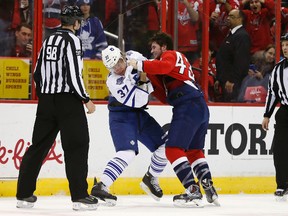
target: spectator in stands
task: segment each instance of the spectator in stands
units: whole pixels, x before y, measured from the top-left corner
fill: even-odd
[[[281,35],[285,35],[288,31],[288,8],[286,7],[281,7]],[[276,41],[276,34],[275,36],[276,32],[276,18],[273,18],[270,24],[270,30],[273,43],[274,42]]]
[[[22,23],[26,23],[30,25],[32,25],[32,16],[33,14],[32,5],[33,7],[32,2],[31,0],[15,0],[14,3],[14,8],[12,22],[11,26],[13,30],[14,29],[19,25]]]
[[[150,38],[156,33],[160,30],[160,20],[161,6],[161,2],[157,1],[159,0],[155,0],[148,3],[148,8],[147,25],[147,38]],[[148,42],[148,40],[146,44],[150,43]]]
[[[24,22],[30,24],[32,23],[32,10],[33,12],[31,2],[28,0],[20,0],[20,12],[21,22]]]
[[[198,40],[199,26],[200,16],[198,10],[198,9],[202,10],[202,0],[179,0],[178,7],[178,13],[177,18],[178,16],[178,50],[186,56],[190,63],[191,64],[193,63],[195,59],[199,58],[199,50],[198,52],[199,46],[199,38]]]
[[[158,12],[158,8],[157,1],[145,0],[134,1],[136,0],[127,0],[123,11],[125,16],[124,19],[124,32],[125,46],[125,50],[130,50],[128,49],[136,50],[143,54],[144,56],[148,57],[151,55],[149,45],[148,47],[149,38],[155,31],[155,25],[160,29],[159,19]],[[153,20],[155,22],[152,24]]]
[[[214,86],[216,78],[216,60],[215,55],[212,48],[210,48],[208,54],[208,100],[211,102],[217,101],[216,96],[214,89]],[[202,68],[203,68],[202,61],[202,56],[199,57],[201,58],[196,59],[193,64],[192,67],[196,82],[200,84],[201,86]],[[201,52],[200,51],[201,54],[200,55],[203,53]]]
[[[6,39],[2,40],[0,40],[0,56],[19,57],[31,57],[32,51],[32,26],[26,23],[22,23],[17,27],[15,32],[14,37],[10,37]]]
[[[273,68],[275,64],[275,49],[274,45],[268,45],[265,50],[256,54],[252,58],[252,63],[250,66],[248,74],[244,79],[242,83],[238,99],[238,101],[243,102],[248,102],[265,103],[267,93],[269,77]]]
[[[61,27],[61,20],[60,13],[61,15],[61,10],[63,6],[67,1],[65,0],[44,0],[43,3],[44,19],[45,33],[45,37],[47,37]]]
[[[106,0],[105,3],[105,15],[104,24],[103,24],[105,29],[109,32],[114,33],[112,34],[117,34],[118,32],[118,16],[120,12],[120,1],[114,0]]]
[[[262,75],[266,74],[268,72],[270,73],[273,68],[275,64],[275,51],[276,53],[275,47],[273,44],[269,44],[265,49],[266,50],[256,52],[252,57],[251,61],[255,64],[256,68],[258,68],[258,70],[262,72]]]
[[[12,31],[11,30],[11,25],[13,10],[14,6],[14,2],[13,2],[10,0],[1,0],[0,3],[0,38],[3,39],[10,36]]]
[[[90,14],[91,6],[93,2],[93,0],[77,0],[77,4],[83,13],[84,15],[84,20],[80,28],[77,33],[77,36],[82,40],[83,52],[83,57],[87,59],[102,59],[101,54],[102,50],[103,50],[108,46],[107,42],[102,23],[101,22],[97,17]]]
[[[250,9],[246,10],[243,10],[244,14],[245,14],[246,18],[245,26],[246,30],[250,36],[251,40],[251,54],[253,54],[258,51],[265,50],[265,49],[268,45],[273,43],[271,34],[270,29],[270,25],[275,15],[275,7],[274,0],[243,0],[242,5],[249,1],[250,6]]]
[[[227,25],[227,17],[229,13],[232,9],[238,9],[239,5],[238,1],[232,0],[210,0],[210,13],[209,11],[210,19],[210,35],[209,33],[210,38],[210,42],[214,47],[217,52],[219,48],[226,36],[229,31],[229,27]]]
[[[219,92],[219,83],[222,88],[223,94],[223,102],[236,102],[238,98],[239,90],[243,79],[247,74],[249,68],[250,60],[250,48],[251,44],[249,35],[243,26],[244,16],[245,16],[243,12],[236,9],[234,9],[229,12],[227,19],[227,24],[231,30],[229,34],[223,42],[220,47],[218,52],[216,56],[217,80],[215,83],[215,89]]]
[[[288,0],[282,0],[281,3],[282,7],[288,7]]]
[[[98,20],[99,18],[102,23],[104,27],[105,16],[106,4],[107,0],[95,0],[92,2],[91,9],[90,13],[96,15],[97,13]],[[114,0],[118,2],[120,1],[116,0]]]
[[[67,4],[67,5],[71,6],[75,6],[77,1],[79,0],[66,0]]]
[[[144,56],[149,57],[151,56],[150,49],[147,45],[150,37],[160,30],[160,10],[161,3],[157,0],[142,0],[138,1],[132,0],[123,1],[113,0],[106,0],[104,5],[102,5],[103,10],[105,10],[105,20],[103,24],[105,30],[116,35],[119,35],[118,28],[119,21],[118,16],[120,13],[123,14],[124,22],[124,26],[123,35],[125,42],[125,50],[136,50],[142,53]],[[108,44],[112,44],[118,46],[117,40],[107,37]],[[122,7],[120,4],[122,1]]]
[[[281,10],[281,35],[283,35],[287,33],[288,31],[288,8],[286,7],[282,7]]]

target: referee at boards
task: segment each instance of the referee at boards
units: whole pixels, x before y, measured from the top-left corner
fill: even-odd
[[[18,208],[32,208],[38,198],[33,194],[36,189],[36,181],[40,171],[43,162],[55,140],[58,133],[60,131],[62,147],[64,152],[65,168],[67,178],[69,182],[69,187],[74,210],[87,209],[92,210],[97,208],[98,199],[88,195],[88,185],[87,181],[88,165],[89,135],[87,120],[83,103],[85,104],[89,114],[95,112],[95,106],[89,97],[85,89],[82,77],[83,62],[82,55],[82,45],[80,40],[75,36],[75,32],[79,29],[84,16],[78,6],[64,6],[61,15],[62,28],[50,36],[44,41],[39,55],[34,73],[37,94],[39,98],[31,145],[24,155],[20,166],[16,196]]]
[[[277,188],[274,194],[278,201],[282,200],[286,200],[288,196],[288,171],[287,167],[288,163],[288,102],[288,32],[285,35],[281,37],[281,42],[282,50],[284,57],[279,63],[277,63],[272,71],[271,76],[269,82],[265,108],[264,118],[262,123],[262,127],[264,130],[268,130],[269,120],[278,102],[281,104],[275,115],[275,129],[272,147],[273,151],[273,155],[274,165],[276,173],[276,180]]]

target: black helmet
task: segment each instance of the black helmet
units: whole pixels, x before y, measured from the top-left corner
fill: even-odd
[[[93,4],[93,0],[77,0],[76,4],[77,2],[77,6],[79,6],[79,7],[84,4],[92,5]]]
[[[288,39],[288,33],[284,34],[286,35],[281,36],[281,41],[287,41]]]
[[[61,13],[61,19],[62,25],[72,25],[74,24],[76,20],[83,20],[83,17],[84,15],[78,6],[69,6],[65,5],[62,10]]]

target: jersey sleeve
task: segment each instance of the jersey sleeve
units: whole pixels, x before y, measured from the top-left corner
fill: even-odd
[[[42,82],[41,84],[42,79],[41,75],[42,61],[39,60],[43,58],[43,47],[41,47],[40,51],[36,64],[34,71],[34,72],[33,76],[36,88],[36,93],[39,98],[40,92],[41,94],[41,90]],[[45,40],[44,44],[46,42]]]
[[[66,65],[69,67],[68,71],[70,72],[71,82],[71,84],[77,96],[79,97],[86,103],[90,100],[89,95],[86,91],[83,80],[82,75],[83,65],[81,44],[80,39],[75,36],[72,44],[71,40],[67,47],[67,61],[68,61]]]
[[[192,68],[189,62],[185,56],[181,53],[180,52],[171,50],[172,51],[165,51],[161,56],[160,60],[156,59],[152,60],[141,61],[137,61],[137,69],[141,71],[144,71],[148,74],[153,74],[169,76],[175,79],[182,81],[193,81],[194,83],[194,76]]]
[[[132,70],[134,69],[130,66],[126,68],[125,76],[120,76],[113,73],[110,73],[106,82],[110,92],[116,99],[118,101],[124,105],[134,108],[139,108],[144,106],[148,103],[149,95],[153,90],[153,88],[150,82],[147,83],[147,88],[143,88],[143,86],[138,86],[137,83],[139,80],[139,72],[136,70]]]
[[[138,60],[139,61],[143,61],[148,59],[145,57],[140,53],[136,51],[130,50],[126,52],[126,56],[127,60],[134,59]]]
[[[139,71],[139,69],[148,73],[155,74],[168,74],[172,72],[175,67],[176,61],[176,56],[172,54],[174,53],[168,53],[168,51],[166,55],[166,53],[161,56],[163,57],[159,60],[155,59],[155,60],[148,61],[144,61],[140,62],[138,69]]]
[[[275,91],[273,87],[274,83],[276,83],[274,79],[275,67],[274,68],[271,74],[268,85],[268,90],[266,98],[265,109],[264,117],[268,117],[269,118],[271,117],[278,102]]]

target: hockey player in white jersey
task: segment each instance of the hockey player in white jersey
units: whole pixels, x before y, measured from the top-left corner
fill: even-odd
[[[127,65],[127,60],[132,57],[141,60],[147,59],[139,53],[134,51],[129,51],[124,54],[116,46],[108,46],[102,53],[102,59],[105,66],[110,72],[106,82],[110,92],[108,105],[109,113],[109,121],[110,131],[116,152],[113,158],[107,164],[98,183],[94,178],[94,185],[91,192],[92,195],[112,206],[116,205],[117,197],[109,193],[109,188],[128,166],[139,152],[138,145],[138,140],[142,143],[152,152],[151,161],[147,171],[144,176],[140,185],[144,191],[158,201],[164,195],[158,183],[158,177],[164,169],[167,163],[164,144],[165,142],[165,134],[163,130],[153,117],[150,116],[146,109],[150,93],[154,90],[149,80],[145,77],[145,73],[138,71]]]

